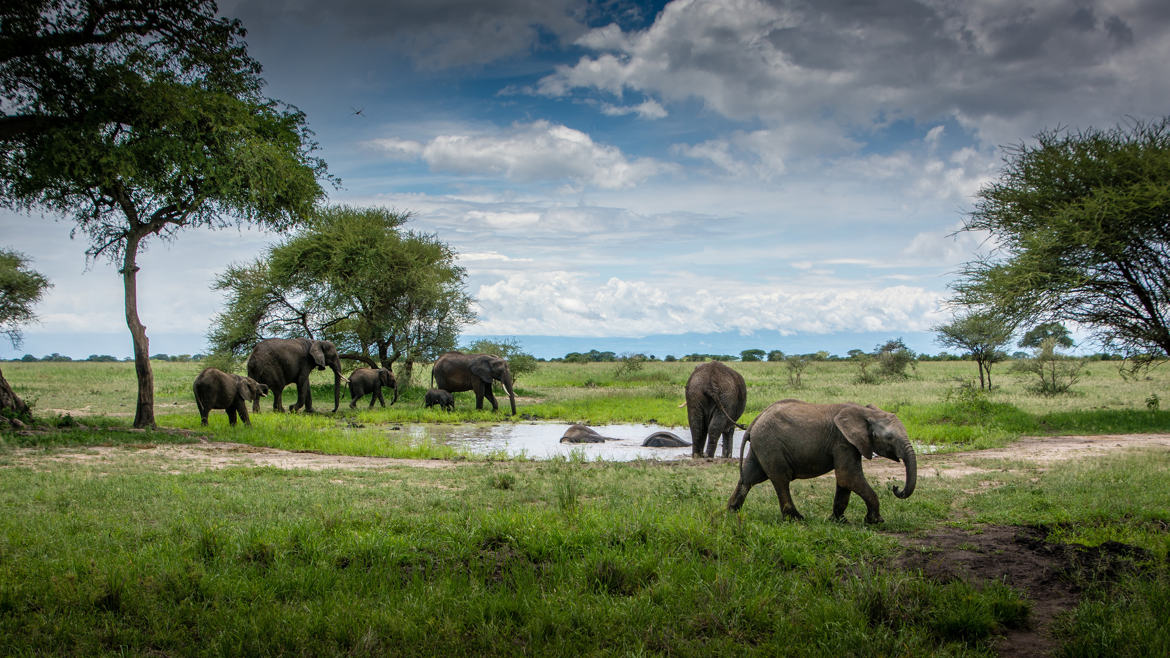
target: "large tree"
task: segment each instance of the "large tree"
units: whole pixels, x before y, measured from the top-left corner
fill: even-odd
[[[218,16],[216,3],[209,0],[18,0],[0,4],[0,98],[0,149],[19,148],[19,140],[61,128],[85,124],[98,127],[111,121],[127,123],[140,119],[137,107],[140,102],[134,82],[136,76],[153,77],[161,71],[186,80],[213,80],[218,87],[236,92],[259,90],[258,64],[248,56],[242,38],[245,32],[239,21]]]
[[[966,350],[977,363],[981,389],[992,387],[991,370],[992,365],[1007,358],[1007,354],[1002,348],[1009,343],[1014,331],[1013,325],[1001,316],[988,312],[970,312],[954,319],[949,323],[937,326],[933,330],[938,334],[937,342],[944,346]]]
[[[228,294],[227,306],[214,322],[209,338],[213,353],[243,356],[260,338],[305,336],[334,341],[342,357],[390,369],[400,358],[407,372],[415,361],[429,360],[453,348],[460,328],[475,319],[465,287],[465,271],[456,264],[453,251],[434,236],[402,230],[409,216],[380,208],[335,206],[322,209],[310,222],[254,263],[231,267],[217,279],[216,288]]]
[[[41,298],[45,290],[51,285],[45,277],[28,267],[28,259],[21,254],[0,248],[0,333],[8,338],[14,347],[19,347],[22,337],[22,326],[35,319],[33,307]],[[29,408],[11,388],[0,371],[0,414],[28,417]]]
[[[1088,129],[1080,132],[1058,129],[1039,133],[1034,144],[1021,144],[1008,149],[1005,166],[998,179],[981,189],[974,211],[967,216],[962,230],[988,232],[996,249],[965,266],[955,288],[958,303],[981,309],[993,309],[1021,322],[1069,320],[1091,329],[1103,343],[1138,359],[1170,358],[1170,117],[1152,122],[1135,121],[1106,130]]]

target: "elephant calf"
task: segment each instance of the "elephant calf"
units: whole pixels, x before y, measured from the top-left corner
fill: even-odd
[[[382,407],[386,406],[381,390],[382,386],[391,387],[394,392],[391,404],[397,402],[398,390],[395,377],[389,369],[383,368],[376,369],[368,368],[359,368],[349,375],[349,388],[351,396],[350,408],[356,408],[357,400],[367,393],[371,394],[369,407],[372,408],[376,400],[380,402]]]
[[[618,439],[601,435],[593,429],[581,424],[572,424],[565,432],[560,441],[562,443],[603,443],[606,441],[616,441]]]
[[[735,511],[741,507],[751,487],[768,479],[777,493],[783,516],[794,519],[802,519],[793,502],[789,488],[791,480],[817,477],[833,470],[836,476],[836,490],[832,511],[833,519],[841,520],[852,492],[858,494],[867,506],[866,523],[881,523],[878,497],[866,480],[862,468],[862,458],[871,459],[875,454],[904,463],[906,478],[903,491],[891,484],[894,496],[907,499],[916,487],[916,456],[904,426],[895,415],[871,405],[843,404],[812,404],[797,400],[787,399],[774,403],[757,416],[748,429],[741,447],[739,481],[728,503],[728,510]],[[745,460],[743,450],[750,440],[750,452]]]
[[[210,367],[204,369],[196,378],[193,385],[194,398],[201,417],[201,425],[207,426],[209,412],[214,409],[225,409],[231,426],[235,426],[237,421],[237,413],[246,426],[251,426],[247,408],[247,402],[256,400],[268,394],[269,387],[251,378],[224,372],[215,368]]]
[[[642,444],[643,447],[687,447],[692,445],[690,442],[669,431],[657,431],[646,437]]]
[[[425,407],[429,408],[437,405],[442,410],[450,412],[454,410],[454,399],[451,392],[441,389],[434,388],[427,391],[424,400]]]

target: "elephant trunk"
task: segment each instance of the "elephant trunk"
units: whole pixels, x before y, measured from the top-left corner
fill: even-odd
[[[334,398],[335,404],[332,412],[337,412],[339,406],[340,400],[341,385],[342,375],[340,369],[340,363],[336,366],[332,366],[334,374]]]
[[[914,491],[916,484],[916,455],[914,450],[908,439],[899,443],[897,447],[897,455],[900,461],[904,462],[906,471],[905,488],[901,491],[894,485],[890,485],[895,496],[901,499],[908,498]]]
[[[501,382],[504,386],[508,394],[510,403],[511,415],[516,416],[516,408],[512,376],[506,371],[504,375],[501,379]]]

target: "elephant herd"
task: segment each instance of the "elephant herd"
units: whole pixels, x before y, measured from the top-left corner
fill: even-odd
[[[296,384],[297,402],[289,409],[313,412],[313,401],[309,385],[309,375],[314,370],[332,369],[334,377],[334,413],[339,407],[342,380],[349,386],[352,409],[361,397],[370,394],[370,408],[377,402],[386,407],[382,387],[393,389],[392,405],[398,400],[397,382],[392,372],[385,368],[359,368],[346,377],[342,374],[340,357],[334,344],[328,341],[299,338],[286,339],[274,338],[259,341],[246,362],[247,377],[231,374],[208,367],[196,378],[193,389],[202,424],[206,425],[209,412],[214,409],[225,409],[233,426],[239,416],[246,425],[250,425],[246,403],[251,401],[253,414],[259,412],[260,397],[273,393],[273,411],[284,412],[282,391],[289,385]],[[431,376],[438,387],[426,392],[425,407],[437,406],[450,412],[454,407],[453,392],[475,391],[477,409],[482,409],[485,397],[491,404],[493,412],[499,408],[492,390],[492,380],[500,380],[509,396],[512,415],[516,412],[512,377],[506,360],[493,355],[450,352],[437,359]]]
[[[877,495],[864,477],[860,460],[878,455],[905,464],[905,484],[903,488],[890,485],[896,498],[908,498],[916,486],[916,456],[904,426],[895,415],[871,405],[863,406],[851,403],[813,404],[793,399],[779,400],[765,409],[745,428],[737,422],[746,407],[747,388],[742,375],[720,362],[714,361],[697,366],[686,382],[685,397],[693,457],[713,458],[720,443],[723,458],[730,458],[735,428],[746,429],[739,454],[740,470],[738,482],[727,505],[729,510],[739,510],[752,486],[770,479],[785,518],[801,519],[788,489],[792,480],[817,477],[834,470],[837,485],[831,515],[841,520],[851,494],[855,493],[866,503],[866,523],[882,523]],[[387,369],[360,368],[344,378],[336,348],[329,342],[298,338],[260,340],[248,360],[246,378],[207,367],[194,381],[194,394],[203,425],[211,409],[225,409],[233,426],[238,416],[249,425],[247,401],[257,413],[261,396],[274,394],[273,410],[283,412],[282,391],[289,383],[297,386],[297,401],[292,410],[312,411],[308,373],[328,367],[334,372],[334,412],[340,404],[340,383],[346,379],[351,393],[351,409],[365,393],[385,406],[381,387],[394,388],[393,405],[399,392],[393,374]],[[477,409],[482,409],[485,397],[497,411],[499,405],[492,391],[493,381],[500,381],[508,394],[512,415],[516,413],[513,379],[506,360],[493,355],[450,352],[437,359],[432,370],[433,386],[425,396],[425,406],[453,410],[453,392],[474,391]],[[561,440],[568,442],[603,442],[608,438],[587,427],[574,424]],[[686,441],[668,432],[656,432],[643,443],[652,446],[686,446]]]

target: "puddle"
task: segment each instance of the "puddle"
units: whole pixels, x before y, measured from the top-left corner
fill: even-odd
[[[447,444],[477,455],[497,454],[541,460],[557,457],[579,457],[587,460],[628,461],[640,459],[674,460],[690,457],[692,448],[688,446],[675,448],[654,448],[641,446],[647,436],[658,431],[669,431],[686,440],[691,440],[689,427],[673,427],[650,424],[620,424],[589,426],[604,436],[619,439],[601,444],[572,444],[559,442],[569,423],[525,423],[497,425],[451,425],[419,424],[403,426],[402,431],[416,441],[430,441]],[[737,431],[734,438],[733,455],[738,457],[738,447],[744,432]]]

